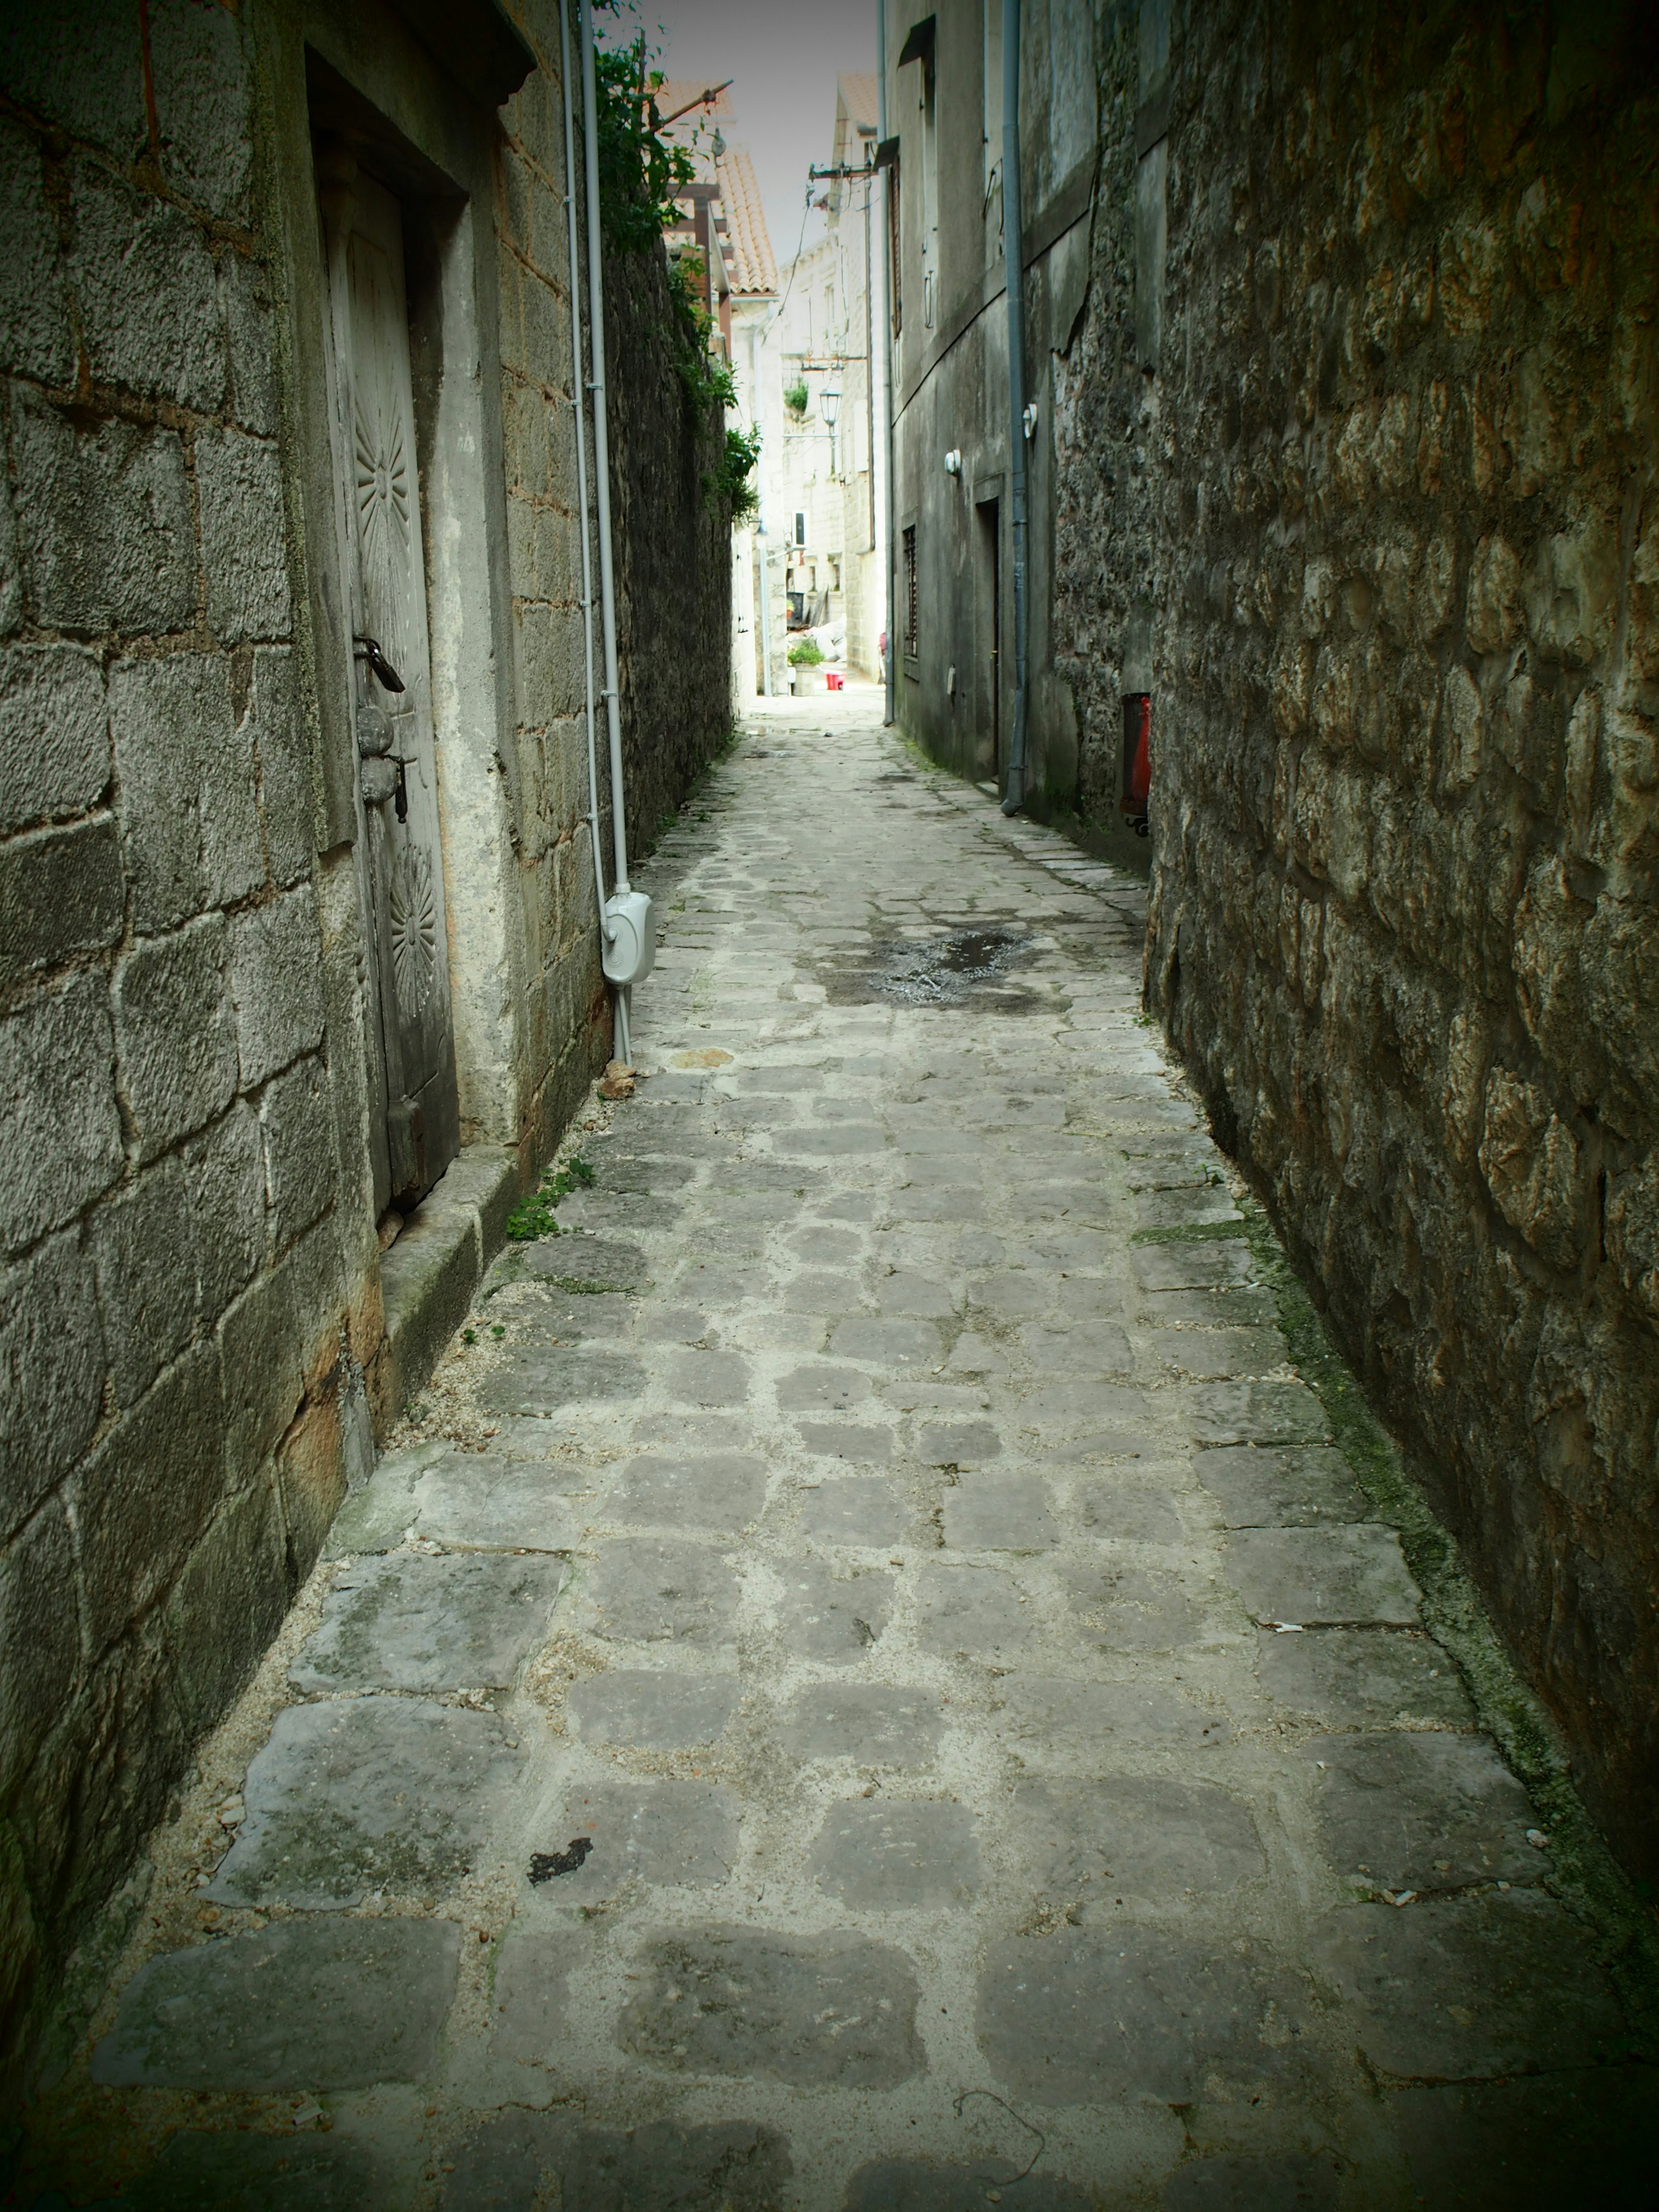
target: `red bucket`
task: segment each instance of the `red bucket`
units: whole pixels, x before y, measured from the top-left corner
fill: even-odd
[[[844,687],[844,675],[840,672],[830,671],[826,672],[826,684],[829,690],[840,692]]]

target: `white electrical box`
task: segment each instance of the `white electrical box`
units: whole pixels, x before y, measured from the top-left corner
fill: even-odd
[[[635,890],[608,898],[605,911],[609,936],[602,936],[602,964],[606,979],[619,986],[631,986],[642,981],[653,967],[655,946],[653,907],[651,896]]]

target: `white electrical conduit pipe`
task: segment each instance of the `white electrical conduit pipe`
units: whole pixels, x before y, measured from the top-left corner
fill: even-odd
[[[614,933],[606,914],[606,896],[601,854],[598,783],[592,610],[592,586],[586,459],[586,407],[584,403],[574,115],[570,79],[569,0],[562,0],[560,22],[569,271],[573,404],[575,421],[578,495],[581,545],[582,607],[584,627],[586,744],[590,801],[589,819],[599,924],[603,940],[608,944]]]

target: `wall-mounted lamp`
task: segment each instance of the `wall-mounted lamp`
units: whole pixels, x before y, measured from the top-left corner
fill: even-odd
[[[1024,407],[1022,418],[1024,437],[1028,442],[1035,436],[1039,411],[1034,401]]]
[[[962,456],[959,449],[952,448],[945,454],[944,463],[945,472],[951,476],[959,477],[962,471]]]
[[[835,430],[842,393],[838,387],[823,387],[818,393],[819,411],[830,439],[830,475],[833,481],[838,475]]]

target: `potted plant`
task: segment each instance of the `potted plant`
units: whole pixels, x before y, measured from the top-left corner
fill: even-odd
[[[791,690],[795,696],[827,689],[827,682],[819,667],[824,657],[816,640],[809,636],[798,641],[788,651],[787,659],[792,670]]]
[[[783,392],[784,404],[798,418],[804,418],[809,403],[809,390],[805,376],[798,376],[793,382],[785,386]]]

